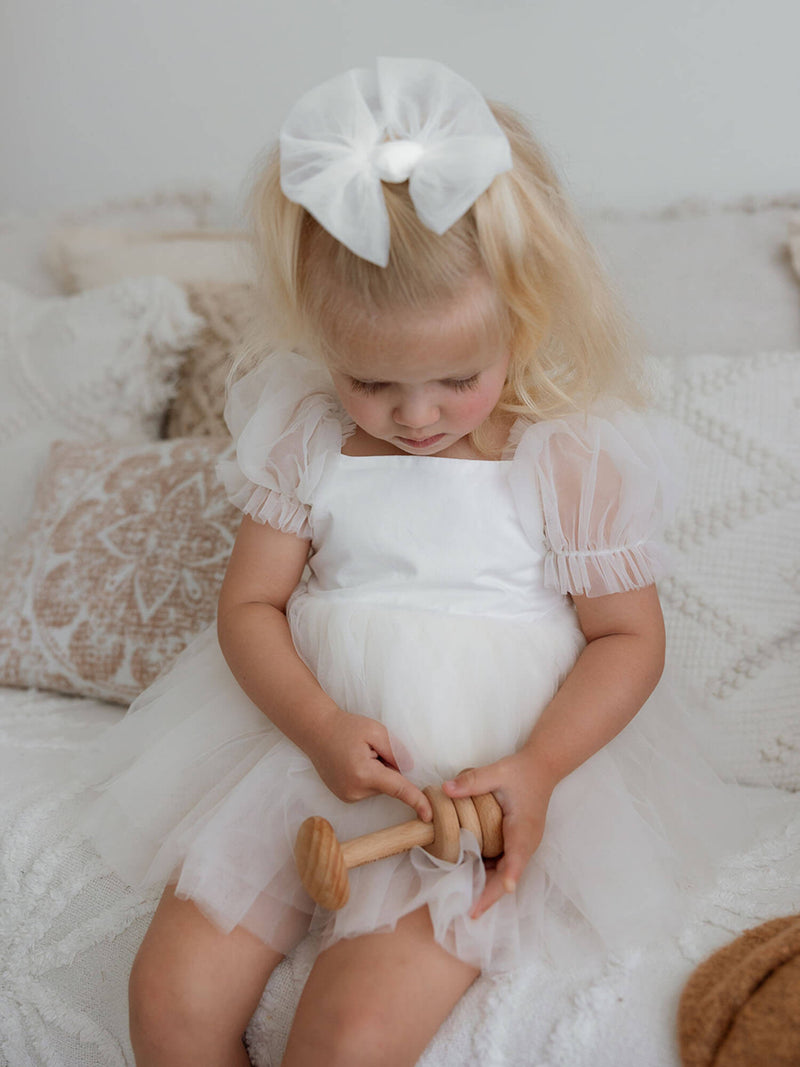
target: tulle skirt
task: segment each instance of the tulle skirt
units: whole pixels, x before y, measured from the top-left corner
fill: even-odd
[[[350,901],[338,912],[318,908],[302,888],[294,867],[293,848],[299,826],[310,815],[323,815],[343,840],[414,818],[407,806],[383,795],[347,805],[328,792],[304,753],[280,733],[241,691],[223,659],[213,626],[186,648],[171,670],[138,698],[124,717],[81,762],[80,773],[88,787],[84,827],[103,856],[132,885],[173,881],[179,896],[191,900],[224,932],[240,924],[281,952],[288,952],[311,926],[320,932],[323,949],[340,938],[393,928],[400,917],[427,904],[436,938],[446,949],[486,972],[511,969],[536,955],[567,963],[595,950],[620,951],[678,928],[687,889],[707,878],[719,856],[746,845],[752,832],[742,790],[721,783],[698,750],[686,713],[663,682],[627,729],[555,787],[544,835],[514,894],[506,895],[477,921],[467,914],[485,884],[486,872],[474,834],[462,828],[460,858],[451,864],[418,849],[350,871]],[[346,710],[377,718],[387,726],[400,770],[420,786],[440,782],[468,766],[480,766],[518,749],[585,644],[569,603],[541,618],[490,618],[384,607],[308,594],[302,586],[290,602],[288,613],[296,649],[331,697]]]

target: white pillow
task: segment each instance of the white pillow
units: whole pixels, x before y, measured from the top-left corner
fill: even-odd
[[[696,693],[689,695],[692,713],[706,720],[713,743],[712,756],[724,778],[800,789],[800,445],[797,404],[800,396],[800,351],[728,357],[705,355],[661,361],[665,384],[662,406],[673,422],[686,463],[686,488],[682,507],[667,534],[674,556],[673,575],[659,584],[673,661]]]
[[[121,437],[140,440],[157,437],[163,411],[174,392],[181,351],[186,349],[205,323],[190,311],[183,289],[165,278],[153,277],[129,280],[73,297],[39,298],[0,282],[0,553],[5,550],[11,537],[24,526],[33,502],[36,481],[52,442],[58,438]]]

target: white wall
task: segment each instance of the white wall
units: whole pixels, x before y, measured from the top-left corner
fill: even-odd
[[[42,211],[167,188],[207,185],[236,193],[259,149],[275,135],[286,109],[303,90],[351,66],[368,64],[374,55],[423,55],[440,59],[474,81],[489,96],[510,101],[529,115],[580,203],[652,207],[691,195],[722,197],[800,191],[800,60],[800,4],[791,0],[273,0],[0,0],[0,213]]]

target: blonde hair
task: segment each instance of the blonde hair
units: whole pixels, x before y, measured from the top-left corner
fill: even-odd
[[[278,151],[273,149],[252,186],[250,208],[265,316],[257,321],[244,357],[256,358],[284,346],[325,360],[347,339],[347,331],[375,324],[385,313],[426,313],[455,300],[478,275],[485,277],[497,298],[478,312],[486,328],[500,328],[510,349],[509,373],[496,409],[538,420],[586,409],[601,396],[610,394],[637,408],[645,402],[639,337],[566,200],[554,170],[519,116],[508,106],[492,103],[490,107],[512,145],[513,169],[496,177],[461,219],[440,237],[426,228],[417,217],[405,183],[382,185],[391,226],[390,262],[384,269],[357,256],[327,233],[303,207],[288,200],[281,191]],[[483,448],[479,433],[475,434],[476,447]]]

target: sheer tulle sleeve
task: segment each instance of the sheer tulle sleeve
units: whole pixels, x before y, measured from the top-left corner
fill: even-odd
[[[663,527],[674,511],[678,482],[674,452],[662,426],[656,421],[622,409],[610,417],[572,415],[523,427],[515,452],[511,475],[516,502],[529,536],[545,539],[545,584],[563,593],[597,596],[645,587],[657,580],[667,570],[667,556],[663,540]]]
[[[236,444],[236,459],[219,463],[218,471],[231,502],[256,521],[305,538],[312,537],[308,520],[310,500],[329,452],[340,451],[343,438],[353,432],[353,425],[342,409],[325,368],[295,353],[281,352],[267,358],[264,363],[232,386],[225,409],[225,418]]]

